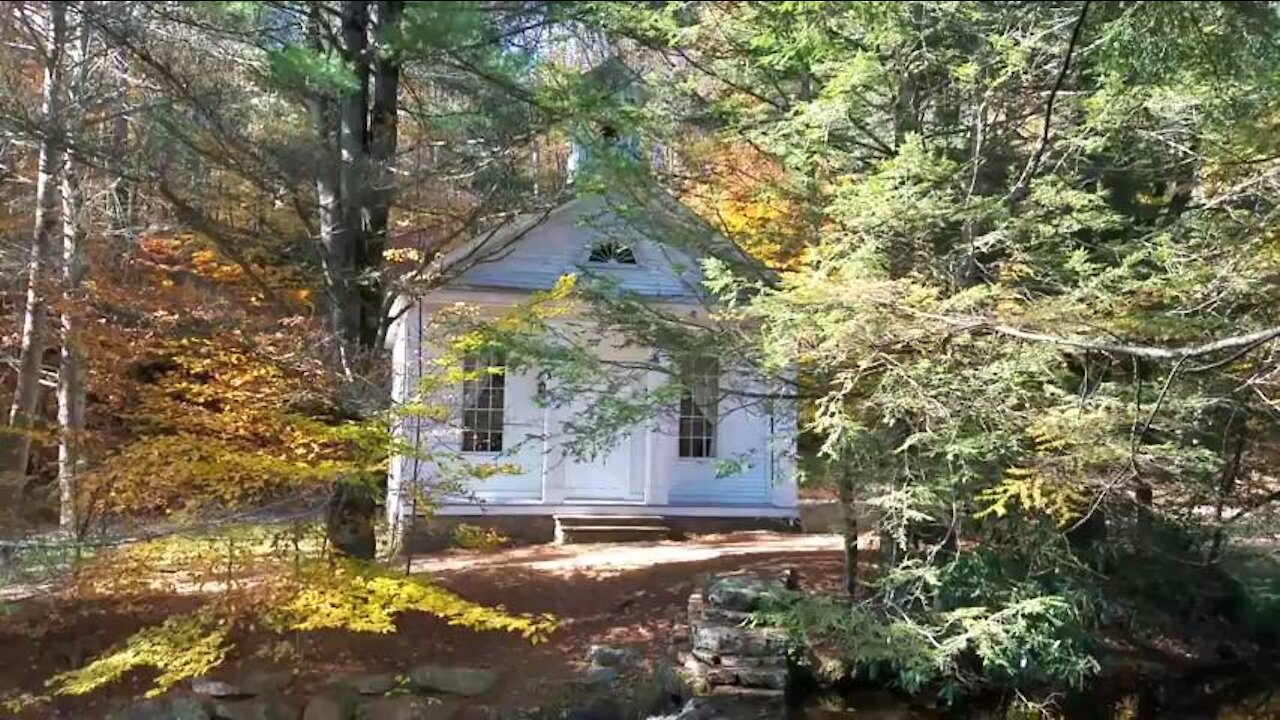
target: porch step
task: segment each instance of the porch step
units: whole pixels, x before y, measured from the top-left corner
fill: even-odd
[[[555,541],[560,544],[587,543],[606,543],[649,542],[667,539],[671,530],[662,523],[662,518],[649,516],[564,516],[556,515]]]

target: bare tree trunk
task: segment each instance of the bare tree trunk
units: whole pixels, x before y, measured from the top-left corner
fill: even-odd
[[[26,299],[17,384],[9,417],[9,433],[2,472],[15,479],[18,485],[24,481],[29,460],[32,429],[36,423],[41,392],[40,381],[47,340],[47,297],[52,236],[55,227],[57,191],[61,172],[63,135],[62,130],[62,60],[66,31],[66,3],[58,0],[52,0],[49,4],[49,33],[45,48],[42,108],[42,132],[38,163],[35,217],[28,270]]]
[[[62,222],[63,226],[61,327],[62,341],[58,379],[58,410],[59,432],[58,475],[60,504],[59,525],[64,532],[76,533],[79,525],[78,477],[83,460],[82,450],[85,427],[86,388],[80,313],[84,305],[83,284],[87,269],[85,204],[82,185],[84,172],[69,149],[65,149],[62,182]],[[83,111],[79,104],[83,98],[87,65],[88,27],[82,15],[75,25],[75,41],[69,46],[68,59],[72,72],[68,85],[68,110],[75,118],[67,124],[69,135],[78,132],[83,124]]]
[[[119,154],[115,162],[119,163],[117,175],[111,182],[106,221],[108,222],[107,233],[111,257],[117,262],[124,262],[133,254],[135,245],[134,224],[135,217],[134,208],[135,188],[133,183],[123,176],[124,154],[129,142],[130,117],[121,108],[112,124],[112,146]],[[121,97],[128,97],[127,58],[118,50],[110,60],[119,66]]]
[[[337,141],[337,126],[333,98],[321,95],[308,99],[314,129],[321,151],[316,174],[316,185],[319,221],[318,225],[326,282],[329,323],[335,334],[340,336],[340,330],[344,325],[346,287],[350,279],[350,267],[346,260],[346,240],[342,222],[342,212],[339,182],[339,166],[335,150]],[[342,366],[345,372],[350,372],[345,345],[340,345]]]
[[[339,145],[340,128],[337,113],[337,99],[324,88],[317,87],[307,90],[305,101],[311,121],[317,149],[315,176],[318,210],[318,231],[324,268],[328,324],[338,342],[339,362],[344,373],[350,375],[353,371],[349,359],[349,349],[342,339],[342,329],[346,324],[348,287],[351,280],[347,235],[344,231],[340,180],[341,176]],[[331,34],[325,17],[317,6],[312,5],[307,30],[312,49],[321,54],[329,52],[326,40]]]

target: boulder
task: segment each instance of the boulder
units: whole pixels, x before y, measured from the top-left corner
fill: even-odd
[[[212,720],[211,712],[202,699],[188,696],[175,696],[170,698],[142,700],[111,712],[106,716],[108,720]]]
[[[272,694],[282,692],[293,680],[293,673],[289,671],[256,671],[248,674],[237,684],[246,694],[255,695]]]
[[[789,673],[787,669],[757,668],[737,668],[734,670],[739,685],[750,688],[759,688],[785,691],[789,683]]]
[[[732,684],[737,682],[737,676],[734,669],[722,667],[704,662],[687,653],[683,658],[681,669],[685,676],[686,681],[694,690],[695,694],[706,694],[712,685]]]
[[[252,694],[247,692],[238,685],[223,681],[203,677],[192,679],[191,684],[192,691],[198,695],[217,698],[242,697]]]
[[[614,684],[619,680],[620,676],[619,672],[615,668],[607,667],[593,667],[586,672],[582,679],[583,684],[590,686],[610,686]]]
[[[691,635],[688,626],[682,624],[672,628],[668,641],[669,648],[675,649],[689,644],[691,640]]]
[[[409,684],[414,689],[420,691],[445,693],[470,697],[485,694],[497,683],[500,674],[497,670],[482,668],[460,667],[428,664],[412,668],[409,673]]]
[[[750,656],[732,655],[724,655],[713,653],[701,648],[692,648],[691,653],[700,660],[709,664],[734,668],[771,668],[775,669],[784,668],[788,665],[785,656],[779,655]]]
[[[343,682],[359,694],[367,696],[374,695],[381,695],[391,692],[398,684],[396,676],[389,673],[371,674],[355,676],[345,679]]]
[[[702,612],[701,620],[705,622],[712,622],[721,624],[736,625],[743,625],[748,623],[752,618],[754,613],[734,610],[729,610],[712,606],[707,606]]]
[[[213,706],[213,719],[218,720],[299,720],[300,713],[298,708],[282,698],[275,696],[264,696],[256,698],[236,700],[217,700]]]
[[[450,720],[456,713],[458,709],[451,703],[410,694],[363,699],[358,705],[355,716],[356,720]]]
[[[619,648],[607,645],[593,644],[587,649],[586,660],[591,666],[601,668],[627,668],[636,665],[640,659],[640,652],[630,648]]]
[[[786,594],[786,590],[780,582],[766,580],[754,575],[731,575],[717,578],[711,581],[706,591],[705,600],[707,606],[730,611],[751,612],[763,609],[772,602],[780,601]]]
[[[205,701],[199,698],[187,696],[176,696],[169,699],[168,720],[211,720],[212,715]]]
[[[786,654],[788,638],[785,631],[775,628],[732,627],[711,625],[700,625],[694,628],[693,637],[693,648],[715,655],[756,656],[768,655],[779,656]]]
[[[310,698],[307,702],[303,711],[302,720],[353,720],[356,711],[357,697],[353,690],[344,686],[328,688]]]

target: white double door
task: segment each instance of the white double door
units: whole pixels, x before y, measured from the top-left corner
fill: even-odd
[[[563,444],[551,452],[551,461],[559,467],[548,468],[551,476],[559,480],[560,493],[565,501],[643,502],[645,498],[646,427],[638,426],[625,436],[616,437],[611,446],[598,452],[592,457],[574,457]],[[582,401],[552,411],[561,418],[581,418],[588,402]],[[561,440],[567,439],[567,434],[561,432]]]
[[[590,459],[582,458],[564,457],[564,493],[566,501],[599,501],[642,502],[644,497],[642,456],[643,437],[634,434],[620,440],[609,450]]]

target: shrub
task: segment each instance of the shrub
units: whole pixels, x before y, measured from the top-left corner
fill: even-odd
[[[456,547],[483,552],[491,552],[511,545],[511,539],[494,528],[488,528],[467,524],[460,524],[453,529],[452,535],[453,543]]]

